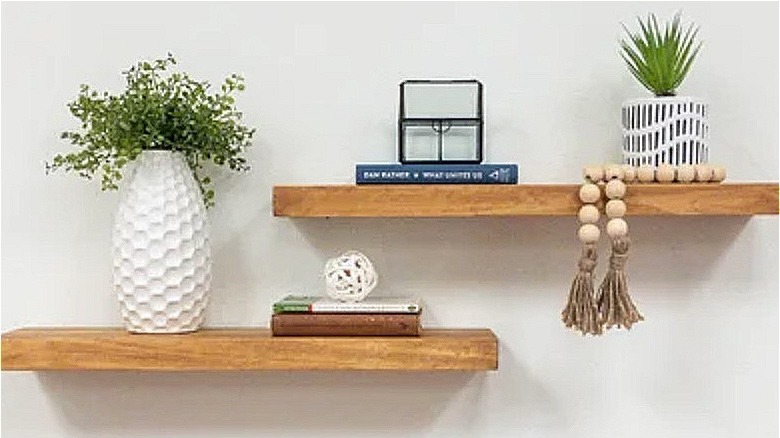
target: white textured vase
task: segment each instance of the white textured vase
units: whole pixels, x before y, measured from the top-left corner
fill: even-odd
[[[211,287],[211,256],[209,242],[209,224],[201,192],[191,170],[180,153],[168,151],[143,151],[137,161],[137,166],[122,194],[113,229],[113,251],[114,255],[113,278],[122,316],[128,331],[140,333],[179,333],[197,331],[203,321]]]
[[[628,100],[622,105],[623,147],[623,163],[635,166],[646,165],[657,166],[661,164],[677,165],[707,163],[709,158],[708,141],[709,128],[708,121],[708,104],[699,98],[680,96],[671,96]]]

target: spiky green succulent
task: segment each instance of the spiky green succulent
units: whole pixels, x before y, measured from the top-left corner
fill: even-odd
[[[646,88],[658,96],[674,96],[677,89],[686,77],[693,62],[701,47],[702,43],[695,44],[698,28],[691,24],[684,30],[680,22],[680,15],[678,11],[670,22],[666,22],[662,31],[655,14],[649,14],[645,23],[637,16],[641,32],[633,33],[624,25],[622,25],[628,36],[628,40],[621,39],[620,44],[622,49],[621,55],[633,76]]]

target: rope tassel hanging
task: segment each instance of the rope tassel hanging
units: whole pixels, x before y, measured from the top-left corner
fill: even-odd
[[[612,252],[608,270],[599,288],[599,322],[608,329],[614,327],[630,329],[633,324],[644,319],[637,309],[628,293],[628,287],[624,267],[630,243],[628,237],[618,237],[612,241]]]
[[[582,250],[582,255],[578,264],[579,270],[574,279],[570,291],[568,302],[562,313],[562,318],[566,326],[581,331],[583,335],[588,334],[596,335],[602,333],[602,326],[599,315],[598,304],[594,298],[594,285],[593,274],[597,261],[597,252],[595,244],[585,244]]]

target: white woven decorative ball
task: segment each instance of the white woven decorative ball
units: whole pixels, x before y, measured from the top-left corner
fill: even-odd
[[[579,228],[578,232],[578,236],[581,242],[585,244],[594,243],[598,242],[600,235],[600,230],[596,225],[592,224],[584,224]]]
[[[579,192],[579,196],[580,200],[584,203],[594,203],[598,201],[601,197],[601,193],[598,185],[591,183],[584,183],[580,188]]]
[[[610,238],[614,238],[623,237],[628,234],[628,227],[627,223],[624,219],[620,218],[613,218],[608,221],[606,227],[607,233]]]
[[[677,167],[677,176],[676,181],[683,183],[689,183],[693,181],[695,176],[694,166],[688,164],[684,164]]]
[[[345,302],[355,302],[363,300],[377,286],[378,275],[370,260],[363,254],[357,251],[349,251],[327,261],[324,273],[328,295],[334,299]]]
[[[578,213],[578,218],[581,223],[585,223],[594,224],[598,222],[600,215],[598,208],[594,205],[590,204],[586,204],[581,207]]]
[[[610,199],[618,199],[623,198],[626,192],[626,185],[622,181],[617,179],[614,179],[609,181],[606,185],[605,190],[606,196]]]

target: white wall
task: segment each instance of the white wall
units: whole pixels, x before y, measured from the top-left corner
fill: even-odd
[[[778,218],[631,218],[630,223],[635,244],[628,267],[632,292],[647,320],[628,333],[615,331],[599,339],[583,338],[563,327],[559,319],[579,251],[574,218],[295,220],[271,217],[270,204],[272,184],[352,182],[355,163],[394,159],[397,85],[404,78],[477,77],[486,84],[487,160],[521,164],[521,182],[577,182],[582,164],[619,159],[619,105],[623,99],[646,95],[629,75],[616,52],[621,22],[652,10],[666,17],[680,7],[700,25],[705,46],[681,92],[708,98],[712,106],[712,160],[728,165],[730,181],[778,180],[778,3],[340,3],[2,3],[2,330],[32,325],[118,325],[120,317],[110,285],[110,227],[118,196],[70,175],[44,176],[43,161],[66,148],[56,134],[76,126],[65,106],[83,82],[117,91],[122,84],[119,71],[136,61],[173,52],[193,76],[217,82],[232,71],[244,73],[249,86],[239,102],[248,123],[260,126],[251,155],[252,173],[218,180],[217,207],[212,211],[215,270],[209,325],[267,325],[271,303],[288,291],[319,291],[318,274],[326,258],[350,247],[366,251],[380,268],[382,292],[420,294],[427,304],[426,326],[491,327],[500,338],[500,370],[492,373],[232,373],[218,374],[92,373],[2,373],[2,437],[223,437],[398,436],[562,437],[770,437],[778,435]]]

